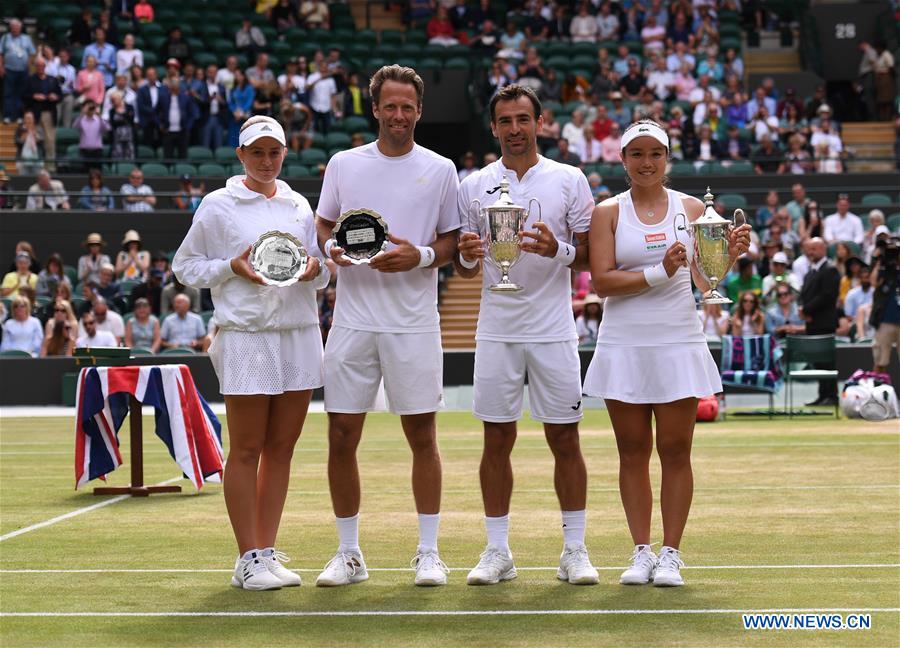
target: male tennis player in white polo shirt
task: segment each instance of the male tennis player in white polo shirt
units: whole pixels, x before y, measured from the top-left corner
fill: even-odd
[[[588,232],[594,204],[588,183],[580,169],[539,156],[536,137],[541,127],[541,103],[530,88],[511,84],[498,92],[490,102],[491,130],[500,143],[502,158],[464,179],[459,190],[459,210],[464,223],[472,221],[471,204],[476,197],[484,207],[496,201],[501,178],[508,178],[512,202],[524,206],[536,197],[541,205],[530,212],[521,239],[522,254],[510,273],[510,280],[524,288],[520,293],[492,292],[487,288],[498,281],[501,273],[491,264],[482,264],[485,249],[476,232],[461,234],[457,267],[462,276],[474,276],[481,266],[485,277],[477,329],[474,380],[474,415],[484,423],[484,448],[480,470],[488,544],[477,566],[468,575],[469,585],[488,585],[517,577],[507,538],[513,477],[510,455],[517,436],[517,420],[521,417],[525,376],[527,372],[532,418],[544,423],[545,435],[555,459],[554,483],[562,512],[564,545],[557,577],[574,584],[595,584],[600,580],[585,547],[586,470],[579,443],[578,423],[582,417],[580,367],[571,301],[571,270],[588,270]]]
[[[437,268],[455,257],[459,220],[457,209],[458,176],[452,162],[414,143],[414,130],[422,111],[423,81],[411,68],[394,65],[382,67],[369,83],[374,113],[380,124],[378,141],[337,154],[327,166],[317,213],[319,244],[339,267],[335,311],[325,350],[325,406],[329,419],[329,481],[340,544],[337,552],[316,580],[319,586],[347,585],[369,578],[358,540],[360,489],[356,452],[366,414],[371,409],[382,377],[390,411],[401,416],[401,424],[413,454],[412,484],[419,522],[419,544],[414,560],[416,585],[444,585],[447,580],[447,568],[438,556],[437,543],[441,488],[441,464],[436,438],[435,413],[442,405],[442,353],[437,302]],[[373,210],[387,222],[390,248],[364,265],[352,265],[332,238],[332,229],[341,216],[355,209]]]

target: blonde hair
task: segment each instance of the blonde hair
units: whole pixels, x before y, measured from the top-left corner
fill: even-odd
[[[17,306],[21,304],[25,305],[29,315],[31,315],[31,301],[25,296],[19,294],[11,300],[11,308],[13,309]]]
[[[247,128],[252,125],[259,123],[269,123],[281,126],[274,118],[268,116],[260,115],[256,115],[247,119],[242,125],[239,132],[243,132]]]
[[[56,299],[54,303],[54,308],[59,307],[63,307],[66,311],[67,315],[66,320],[77,325],[77,319],[74,313],[74,309],[69,301],[64,299]]]

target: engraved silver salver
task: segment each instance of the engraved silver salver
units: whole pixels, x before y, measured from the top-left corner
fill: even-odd
[[[277,231],[270,231],[261,235],[252,246],[249,261],[254,270],[263,280],[267,285],[278,286],[289,286],[297,282],[306,269],[309,255],[298,238],[288,233]]]
[[[333,230],[333,235],[337,245],[343,249],[343,255],[352,263],[357,265],[366,263],[386,249],[388,241],[388,227],[386,222],[377,212],[367,209],[355,209],[343,213],[338,219]]]

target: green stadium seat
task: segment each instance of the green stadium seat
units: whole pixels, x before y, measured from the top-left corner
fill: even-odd
[[[214,152],[214,159],[221,163],[232,163],[235,158],[235,149],[229,146],[220,146]]]
[[[716,197],[716,200],[724,204],[728,211],[738,208],[747,209],[747,200],[742,194],[725,193]]]
[[[693,162],[685,160],[676,160],[671,164],[670,174],[673,176],[677,176],[694,175],[695,171]]]
[[[202,146],[190,146],[188,149],[188,159],[194,162],[198,162],[206,160],[214,160],[214,153],[208,147]]]
[[[900,228],[900,213],[894,213],[886,219],[885,225],[893,232],[897,232]]]
[[[186,347],[176,347],[172,348],[168,348],[161,351],[156,355],[196,355],[196,351],[190,348]]]
[[[379,40],[382,45],[387,44],[399,45],[403,43],[403,32],[399,30],[387,29],[381,31]]]
[[[64,147],[75,144],[79,141],[80,137],[78,129],[61,127],[56,129],[56,140],[57,148]]]
[[[300,157],[301,162],[306,165],[316,165],[324,163],[327,161],[327,152],[318,148],[310,148],[302,151],[301,150]]]
[[[369,120],[364,117],[356,116],[348,116],[343,121],[342,127],[345,133],[351,134],[367,130],[369,126]]]
[[[326,148],[344,147],[347,148],[351,145],[351,137],[345,132],[330,132],[325,137]]]
[[[416,46],[423,47],[427,44],[428,40],[427,33],[422,30],[407,30],[405,37],[405,42]]]
[[[120,162],[115,164],[115,175],[126,176],[130,174],[130,172],[136,168],[135,164],[131,162]]]
[[[443,66],[447,69],[467,69],[471,66],[467,59],[460,57],[452,57],[447,59]]]
[[[146,348],[140,347],[131,347],[130,352],[130,357],[150,356],[154,355],[152,350]]]
[[[214,315],[214,310],[205,310],[200,313],[200,315],[203,320],[204,326],[208,326],[209,321]]]
[[[284,168],[283,175],[287,178],[302,178],[311,177],[312,175],[309,169],[305,166],[301,164],[289,164]]]
[[[376,141],[378,137],[376,133],[368,132],[362,132],[361,134],[365,143],[367,144]]]
[[[732,164],[730,168],[730,172],[734,174],[754,174],[754,168],[752,163],[743,159],[742,161],[736,161]]]
[[[212,177],[226,177],[228,174],[226,167],[217,163],[201,163],[198,168],[198,175],[205,178]]]
[[[889,195],[882,193],[868,193],[863,196],[861,203],[864,206],[872,208],[890,207],[892,202]]]
[[[370,48],[378,42],[377,34],[374,30],[368,29],[364,29],[355,33],[355,40],[360,43],[370,46]]]
[[[329,149],[328,154],[328,159],[330,159],[335,155],[340,152],[347,150],[348,150],[349,147],[337,147]]]
[[[189,163],[180,162],[173,165],[173,172],[175,176],[190,175],[192,176],[197,175],[198,171],[196,165]]]
[[[141,165],[141,169],[146,177],[164,177],[172,175],[168,166],[164,164],[153,162],[149,162]]]
[[[32,358],[31,354],[27,351],[15,349],[10,349],[6,350],[0,351],[0,357],[13,358],[17,357],[26,358]]]
[[[214,54],[203,52],[194,54],[194,60],[197,66],[201,67],[205,67],[214,64],[218,64],[218,57]]]
[[[69,280],[73,287],[77,282],[77,268],[73,266],[68,265],[64,265],[64,273]]]

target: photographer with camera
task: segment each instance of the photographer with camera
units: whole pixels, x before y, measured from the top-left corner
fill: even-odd
[[[900,256],[900,237],[891,235],[887,227],[882,225],[877,228],[875,233],[876,237],[875,249],[872,256],[873,265],[872,274],[872,282],[875,287],[873,298],[872,311],[869,322],[876,330],[873,346],[874,372],[886,372],[890,362],[893,347],[900,349],[900,280],[898,280],[898,256]]]

